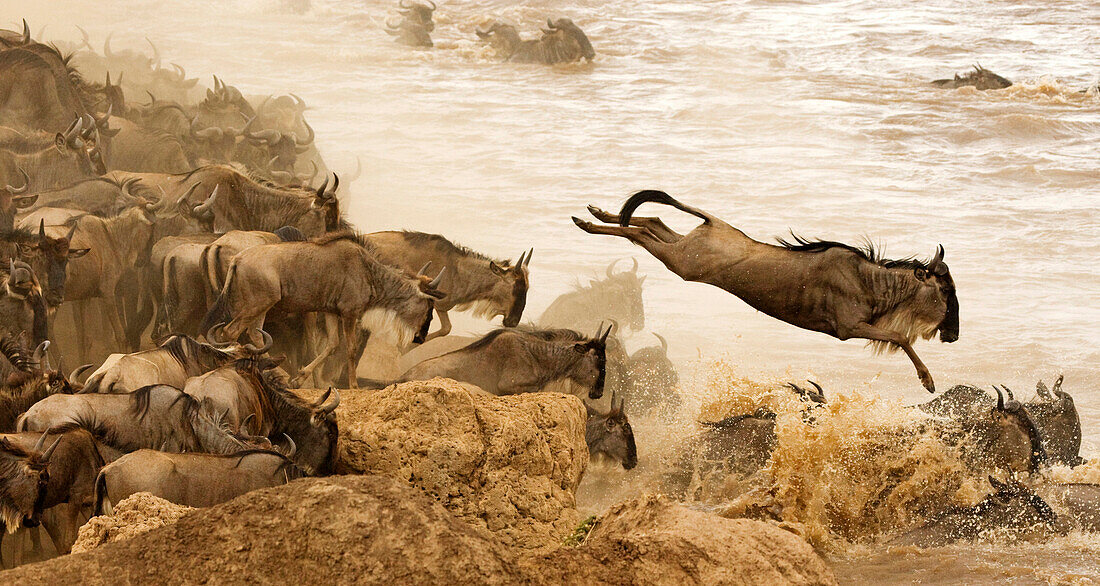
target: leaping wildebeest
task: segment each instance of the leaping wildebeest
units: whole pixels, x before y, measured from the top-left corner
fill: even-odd
[[[435,300],[446,297],[437,289],[442,271],[433,280],[423,275],[424,267],[414,279],[378,261],[356,234],[349,231],[327,233],[313,240],[262,245],[244,250],[234,258],[221,291],[200,327],[211,336],[223,331],[226,340],[234,341],[250,327],[262,329],[266,314],[274,307],[289,313],[322,312],[326,314],[326,330],[330,340],[310,364],[299,370],[299,380],[311,375],[314,369],[338,347],[340,338],[344,339],[350,387],[357,388],[355,375],[360,321],[365,330],[372,333],[388,331],[403,351],[412,343],[423,343],[430,325]]]
[[[936,392],[932,376],[912,347],[918,337],[929,339],[938,331],[942,342],[955,342],[959,335],[959,311],[955,288],[941,245],[929,263],[913,259],[889,260],[880,258],[871,247],[863,249],[832,241],[811,241],[796,237],[793,243],[780,240],[779,246],[759,242],[711,214],[678,201],[662,191],[643,190],[628,198],[617,216],[590,205],[589,210],[599,221],[613,225],[598,225],[573,217],[574,223],[587,233],[619,236],[643,247],[684,280],[711,284],[737,296],[757,310],[798,327],[831,335],[841,340],[856,338],[867,339],[877,351],[902,349],[914,364],[921,382],[929,392]],[[636,209],[647,201],[668,205],[702,219],[703,223],[686,235],[677,234],[656,217],[632,217]]]

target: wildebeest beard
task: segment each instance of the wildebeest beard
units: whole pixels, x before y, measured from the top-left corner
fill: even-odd
[[[434,301],[429,299],[429,306],[426,318],[417,334],[413,339],[413,343],[418,344],[422,344],[426,339],[431,324],[434,311]]]

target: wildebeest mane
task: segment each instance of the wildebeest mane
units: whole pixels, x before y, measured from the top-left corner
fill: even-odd
[[[186,364],[189,359],[196,361],[205,370],[212,370],[234,359],[233,355],[209,345],[201,343],[184,334],[174,334],[158,346],[166,351],[181,365]]]
[[[0,352],[11,364],[17,370],[23,372],[29,372],[34,369],[31,357],[27,355],[26,349],[18,336],[3,335],[0,339]]]
[[[810,240],[791,231],[793,242],[782,238],[777,238],[778,244],[787,250],[814,253],[839,248],[847,250],[862,259],[886,268],[927,269],[927,263],[923,262],[912,257],[900,259],[886,259],[881,256],[881,251],[871,241],[866,241],[862,247],[854,246],[840,242],[818,239]]]
[[[308,241],[323,246],[334,243],[344,241],[348,241],[354,243],[364,250],[369,252],[371,250],[365,242],[362,236],[355,231],[350,229],[346,229],[327,232]]]
[[[142,387],[130,393],[130,411],[140,422],[147,415],[150,405],[150,396],[152,391],[157,388],[171,388],[178,393],[176,397],[168,406],[169,409],[179,402],[184,401],[184,410],[183,414],[184,418],[189,419],[199,406],[199,402],[189,395],[178,389],[160,384],[154,384]]]
[[[451,254],[504,264],[505,261],[497,261],[481,253],[462,245],[453,242],[441,235],[408,230],[402,230],[401,233],[406,240],[416,248],[422,248],[430,246],[445,254]]]

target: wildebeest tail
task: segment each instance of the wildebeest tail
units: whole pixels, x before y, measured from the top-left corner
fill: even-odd
[[[214,303],[209,310],[203,320],[200,326],[200,332],[208,332],[210,328],[216,325],[229,322],[232,317],[229,310],[229,303],[228,296],[236,269],[235,264],[231,264],[225,282],[217,296]]]
[[[642,190],[631,196],[624,204],[619,213],[619,222],[621,226],[627,226],[635,210],[642,204],[651,202],[667,205],[703,219],[708,223],[713,218],[708,214],[690,206],[687,206],[676,200],[666,193],[658,190]]]

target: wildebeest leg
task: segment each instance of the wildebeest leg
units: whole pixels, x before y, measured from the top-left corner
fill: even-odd
[[[572,216],[575,224],[584,231],[593,234],[611,235],[625,238],[636,244],[640,245],[675,273],[686,279],[691,280],[678,269],[682,267],[683,263],[682,259],[674,258],[675,244],[666,242],[658,238],[646,228],[597,225]]]
[[[91,353],[90,351],[88,338],[90,329],[85,320],[85,304],[89,301],[85,300],[76,300],[72,302],[73,306],[73,314],[74,324],[77,330],[77,334],[79,345],[79,361],[83,363],[87,362]]]
[[[428,335],[425,340],[426,341],[441,337],[448,335],[452,328],[451,322],[447,311],[436,308],[436,313],[439,319],[440,329],[435,332]]]
[[[47,533],[51,540],[58,555],[65,555],[69,553],[75,540],[80,521],[80,506],[70,503],[61,503],[42,512],[41,526]]]
[[[899,333],[887,330],[865,323],[860,323],[849,328],[843,329],[838,327],[837,337],[842,340],[853,338],[858,338],[891,343],[901,348],[911,360],[917,371],[919,379],[925,388],[931,393],[935,393],[935,386],[931,374],[915,352],[912,346],[906,338]]]
[[[654,236],[663,241],[670,244],[675,243],[682,239],[683,235],[677,233],[665,225],[661,219],[656,217],[632,217],[628,225],[648,229]],[[620,220],[620,216],[601,209],[595,206],[589,205],[588,209],[595,218],[602,222],[614,224],[618,224]]]
[[[314,359],[307,365],[299,370],[294,382],[296,386],[310,377],[315,369],[330,355],[335,351],[339,344],[340,332],[341,325],[338,316],[327,313],[325,315],[325,327],[328,337],[325,345]]]
[[[103,297],[101,302],[105,305],[104,312],[109,322],[114,335],[115,346],[109,351],[114,352],[118,352],[128,347],[125,329],[119,314],[120,310],[116,297]]]
[[[357,316],[353,315],[349,317],[345,315],[341,320],[341,328],[345,343],[347,363],[347,376],[349,389],[358,389],[358,378],[356,373],[359,354],[357,353],[360,328],[359,328]]]

